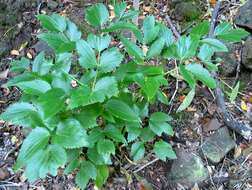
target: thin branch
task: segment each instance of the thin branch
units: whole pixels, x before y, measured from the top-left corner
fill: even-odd
[[[250,140],[252,137],[251,133],[251,129],[250,127],[245,125],[245,124],[238,121],[233,117],[227,109],[226,107],[224,98],[223,93],[220,87],[220,82],[218,79],[216,71],[211,73],[215,79],[216,83],[216,87],[214,91],[215,92],[217,105],[219,110],[218,110],[222,116],[225,124],[231,129],[243,136],[245,139]],[[215,8],[213,12],[211,20],[211,24],[209,33],[208,37],[210,38],[214,38],[214,33],[216,22],[218,15],[219,10],[221,6],[222,1],[220,0],[216,3],[216,4]]]
[[[138,170],[133,171],[133,173],[136,173],[142,170],[152,164],[158,161],[159,159],[160,158],[155,158],[155,159],[149,162],[137,169]]]
[[[173,24],[169,16],[167,14],[166,17],[165,16],[167,22],[175,36],[177,37],[175,38],[180,38],[181,35],[180,34],[177,30],[175,26]]]

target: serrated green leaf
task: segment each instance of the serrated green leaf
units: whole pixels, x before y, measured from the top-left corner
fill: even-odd
[[[68,40],[66,36],[62,33],[49,32],[47,33],[43,33],[38,35],[38,38],[45,42],[52,48],[56,51],[56,53],[70,52],[70,51],[74,50],[75,46],[75,43]]]
[[[47,82],[43,80],[37,79],[38,80],[25,81],[16,83],[15,85],[17,86],[27,94],[34,95],[40,95],[51,89],[51,85]]]
[[[80,163],[79,159],[78,158],[74,158],[76,159],[71,160],[68,164],[64,170],[64,174],[66,174],[66,175],[71,173],[72,172],[77,168],[79,167]]]
[[[67,20],[66,23],[67,23],[67,27],[65,32],[67,37],[68,37],[70,41],[74,41],[75,42],[81,39],[81,33],[78,29],[75,23],[74,23],[69,20]]]
[[[141,32],[135,24],[129,22],[125,22],[121,21],[119,22],[117,22],[112,24],[108,27],[102,30],[104,32],[115,32],[128,30],[134,33],[134,34],[138,41],[142,42],[142,34]]]
[[[140,119],[134,111],[125,103],[123,101],[112,99],[113,100],[109,100],[105,105],[106,109],[113,115],[118,118],[127,121],[135,122],[139,122],[141,121]]]
[[[87,69],[91,68],[95,68],[97,65],[96,56],[94,51],[87,42],[83,40],[79,40],[76,44],[77,51],[80,57],[79,60],[80,65],[85,68]]]
[[[194,27],[193,27],[191,32],[189,33],[195,35],[196,35],[201,37],[207,35],[209,31],[210,27],[210,25],[209,21],[204,21],[198,24]]]
[[[48,30],[54,32],[63,32],[66,28],[66,22],[65,18],[57,14],[53,14],[50,16],[41,14],[37,16],[37,17],[40,21],[43,27]]]
[[[174,132],[172,128],[167,122],[171,120],[171,117],[166,114],[162,112],[154,112],[150,117],[149,122],[149,126],[152,131],[159,136],[161,136],[163,132],[169,135],[173,136],[174,134]]]
[[[97,175],[95,183],[97,187],[98,186],[100,189],[102,186],[106,181],[109,176],[109,168],[105,165],[101,165],[103,166],[97,166]]]
[[[219,24],[218,24],[215,29],[214,31],[214,35],[216,36],[229,31],[233,28],[231,24],[228,22],[223,22]]]
[[[91,99],[95,98],[96,99],[100,101],[98,102],[103,102],[107,96],[107,98],[110,98],[113,96],[115,96],[119,93],[117,85],[117,81],[116,81],[115,77],[111,76],[112,77],[107,76],[109,77],[104,77],[97,81],[97,83],[95,85],[94,90],[91,96]]]
[[[129,123],[126,125],[126,129],[128,133],[127,138],[128,142],[131,142],[135,140],[139,137],[141,133],[141,129],[142,129],[140,125],[138,124],[140,123]]]
[[[6,121],[12,122],[14,124],[24,126],[24,127],[28,127],[41,126],[42,120],[39,115],[38,116],[37,110],[32,104],[23,102],[19,102],[11,105],[7,108],[5,112],[0,115],[0,118]]]
[[[141,88],[147,96],[148,100],[149,101],[153,99],[157,93],[159,89],[160,84],[161,85],[155,78],[156,77],[147,77],[149,78],[145,78],[144,82],[143,80],[143,85],[141,87],[143,88]]]
[[[196,82],[194,78],[190,72],[186,70],[185,66],[183,64],[179,64],[179,71],[183,78],[189,85],[191,88],[194,88],[196,84]]]
[[[32,64],[32,72],[36,72],[40,75],[44,75],[48,73],[49,72],[51,67],[53,66],[52,61],[47,60],[46,61],[44,52],[42,52],[38,54],[35,58]]]
[[[115,147],[113,142],[107,139],[100,139],[97,144],[97,152],[102,155],[108,155],[113,154],[114,156],[115,152]]]
[[[218,35],[217,36],[218,39],[224,40],[228,42],[240,42],[241,40],[249,35],[249,32],[248,32],[243,29],[232,29],[226,32],[224,32]]]
[[[58,167],[62,166],[65,164],[66,160],[66,155],[65,150],[61,147],[57,145],[49,145],[46,149],[40,150],[30,159],[25,170],[25,175],[31,183],[39,178],[43,178],[46,177],[46,174],[49,173],[54,176],[56,176]]]
[[[127,3],[125,2],[117,2],[114,7],[114,11],[117,18],[120,19],[122,17],[125,12],[127,5]]]
[[[179,107],[177,111],[178,112],[180,112],[186,109],[191,103],[195,95],[195,88],[191,89],[191,90],[187,95],[180,106]]]
[[[199,38],[196,36],[183,36],[179,38],[179,39],[176,43],[176,54],[173,55],[177,56],[181,60],[187,59],[193,56],[195,56],[198,46],[199,42]]]
[[[28,163],[29,163],[29,160],[38,152],[43,149],[47,145],[49,140],[50,134],[48,130],[44,128],[38,128],[40,127],[33,129],[29,135],[27,136],[22,145],[18,156],[17,161],[14,168],[17,170],[19,169]]]
[[[146,58],[149,59],[160,55],[163,48],[164,48],[165,42],[164,38],[160,38],[156,40],[151,44],[151,45],[147,52]]]
[[[23,57],[19,60],[15,60],[10,63],[11,65],[10,71],[13,72],[21,72],[26,70],[30,67],[30,63],[29,59],[28,59],[24,57]]]
[[[109,13],[105,5],[101,3],[99,3],[94,5],[93,5],[86,10],[85,14],[85,18],[89,24],[96,27],[104,25],[107,22],[109,18]]]
[[[145,44],[149,44],[153,41],[155,40],[158,35],[159,31],[159,26],[157,25],[155,25],[155,20],[154,16],[146,16],[144,19],[143,23],[143,27],[144,39]]]
[[[176,159],[177,158],[175,153],[172,148],[172,146],[168,143],[167,143],[162,140],[161,140],[157,142],[156,142],[154,146],[154,152],[158,158],[164,161],[166,161],[166,158],[172,159]]]
[[[93,105],[86,106],[80,110],[80,111],[77,115],[76,113],[76,118],[82,125],[85,129],[92,128],[98,125],[96,119],[97,121],[97,117],[102,113],[102,107],[97,104],[91,104]]]
[[[96,179],[97,174],[96,171],[96,167],[89,161],[83,161],[81,164],[81,166],[79,171],[76,176],[75,181],[78,186],[82,189],[85,189],[86,185],[87,185],[89,180],[92,179]]]
[[[214,79],[211,76],[208,70],[204,68],[203,67],[202,65],[193,63],[192,64],[188,64],[186,67],[186,69],[192,73],[195,77],[197,79],[204,83],[204,84],[210,88],[214,88],[216,87],[216,83]]]
[[[44,118],[52,117],[53,116],[59,112],[64,108],[65,94],[65,93],[62,89],[56,88],[54,88],[41,95],[38,99],[38,103],[41,107],[43,111],[44,115]]]
[[[112,162],[109,154],[105,155],[102,155],[97,152],[97,148],[96,147],[94,148],[88,148],[88,150],[87,155],[89,160],[90,160],[97,165],[101,165],[105,164],[109,165],[113,163]]]
[[[122,131],[116,127],[112,125],[108,125],[104,130],[104,134],[109,138],[111,138],[113,141],[117,142],[121,142],[125,144],[127,144],[126,140],[122,134]]]
[[[97,36],[91,33],[91,34],[88,35],[87,40],[87,41],[91,47],[100,52],[109,47],[109,45],[111,41],[111,37],[108,35],[101,36]]]
[[[159,25],[160,29],[159,33],[160,38],[163,38],[165,40],[165,44],[167,47],[173,44],[175,40],[173,35],[172,31],[163,24],[161,24]]]
[[[130,155],[133,159],[135,161],[142,159],[144,156],[145,150],[144,143],[142,142],[135,142],[133,145],[132,143]]]
[[[68,73],[70,71],[71,65],[72,61],[71,63],[72,54],[70,53],[60,53],[56,55],[56,59],[54,64],[51,69],[53,73],[57,74],[62,72],[64,73]]]
[[[94,128],[89,131],[89,137],[90,147],[93,148],[96,143],[101,139],[104,139],[105,137],[105,136],[102,130],[98,127]]]
[[[210,45],[208,46],[212,47],[215,52],[228,52],[228,49],[225,44],[224,44],[220,41],[216,39],[210,38],[206,38],[200,41],[204,44]]]
[[[199,55],[198,53],[198,58],[200,58],[200,60],[204,62],[207,61],[211,60],[211,59],[214,54],[214,49],[210,46],[207,44],[203,44],[200,48]]]
[[[102,53],[102,54],[100,58],[100,63],[99,67],[100,71],[105,73],[113,71],[114,69],[120,65],[123,59],[123,56],[117,48],[111,48]]]
[[[53,142],[62,146],[66,148],[74,148],[87,147],[89,146],[88,137],[85,130],[77,120],[73,119],[69,118],[71,119],[68,119],[59,123],[57,127],[56,133],[53,137]]]
[[[139,63],[143,63],[144,58],[144,54],[142,50],[143,49],[140,49],[137,45],[125,38],[121,36],[120,38],[122,42],[125,47],[126,50],[129,55],[136,59]]]

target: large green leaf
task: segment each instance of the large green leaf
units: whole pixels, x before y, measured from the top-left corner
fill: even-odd
[[[105,5],[101,3],[98,3],[88,8],[85,12],[85,18],[89,24],[96,27],[104,25],[107,22],[109,18],[109,13]]]
[[[203,67],[202,65],[193,63],[192,64],[188,64],[186,67],[186,69],[192,73],[195,77],[197,79],[204,83],[204,84],[210,88],[214,88],[216,87],[216,83],[214,79],[211,76],[208,70]]]
[[[141,88],[147,96],[149,101],[153,99],[157,93],[159,88],[161,84],[157,81],[155,77],[147,77],[149,78],[145,78],[144,82],[143,80],[143,86],[142,84]]]
[[[111,41],[111,37],[108,35],[101,36],[97,36],[91,33],[91,34],[88,35],[87,40],[87,41],[91,47],[100,52],[109,47],[109,45]]]
[[[112,139],[113,141],[117,142],[121,142],[125,144],[127,143],[126,140],[122,134],[122,131],[116,127],[112,125],[108,125],[110,126],[106,126],[105,130],[104,128],[104,133],[107,137]]]
[[[135,142],[133,145],[132,143],[130,155],[133,159],[135,161],[142,159],[144,156],[145,150],[144,143],[142,142]]]
[[[159,24],[160,29],[159,34],[160,32],[159,36],[165,40],[165,44],[167,47],[173,44],[175,40],[175,39],[172,32],[168,27],[163,24]]]
[[[138,124],[140,123],[129,123],[128,125],[127,123],[126,129],[128,133],[127,138],[128,142],[131,142],[135,140],[139,137],[141,133],[141,129],[142,129],[140,125]]]
[[[104,77],[97,81],[97,83],[95,85],[93,93],[92,93],[90,98],[94,100],[100,101],[98,102],[103,102],[107,96],[107,98],[110,98],[118,94],[119,93],[117,85],[117,81],[116,81],[115,77],[111,76],[112,77],[106,76],[108,77]]]
[[[80,32],[75,24],[69,20],[67,20],[67,27],[65,32],[67,37],[68,37],[70,41],[75,41],[73,42],[80,40],[81,38],[81,32]]]
[[[90,160],[97,165],[101,165],[105,164],[108,165],[112,164],[111,157],[110,159],[110,154],[102,155],[97,152],[97,148],[95,147],[93,148],[88,148],[88,150],[87,155],[89,160]]]
[[[191,103],[192,102],[195,95],[195,88],[192,88],[191,90],[187,95],[180,106],[179,107],[177,111],[178,112],[180,112],[186,109]]]
[[[33,182],[34,181],[39,178],[45,178],[47,174],[48,173],[54,176],[58,175],[57,174],[57,169],[65,164],[67,159],[66,153],[64,149],[61,146],[57,145],[49,145],[46,149],[40,150],[30,159],[25,170],[25,174],[29,181]]]
[[[74,50],[75,46],[75,43],[68,40],[66,36],[62,33],[49,32],[47,33],[43,33],[38,35],[38,38],[44,41],[52,48],[56,51],[56,53],[70,52],[70,51]]]
[[[17,86],[27,94],[34,95],[38,95],[42,94],[51,89],[51,85],[47,82],[43,80],[37,79],[35,80],[19,82],[15,84]]]
[[[143,23],[143,27],[144,39],[145,44],[149,44],[153,41],[155,40],[158,35],[159,31],[159,25],[155,25],[155,20],[154,16],[146,16],[144,19]]]
[[[97,117],[101,114],[102,110],[102,107],[97,104],[91,104],[93,105],[86,106],[80,110],[80,111],[77,115],[76,113],[76,117],[85,129],[92,128],[98,125],[96,119],[97,121]]]
[[[124,14],[127,7],[127,3],[125,2],[117,2],[114,7],[114,11],[117,18],[120,19],[123,15]]]
[[[106,181],[109,176],[109,168],[105,165],[100,165],[102,166],[97,166],[97,175],[95,183],[97,187],[98,186],[100,189],[102,186]]]
[[[20,125],[26,127],[43,126],[42,121],[42,120],[37,112],[37,110],[32,104],[23,102],[18,102],[20,103],[16,103],[9,106],[5,112],[0,115],[0,118],[6,121],[12,122],[13,124]]]
[[[179,39],[176,43],[176,55],[177,55],[179,59],[184,60],[182,59],[187,59],[193,56],[195,56],[199,42],[199,41],[198,37],[194,36],[183,36],[179,38]]]
[[[30,60],[24,57],[23,57],[19,60],[15,60],[10,63],[11,65],[10,71],[15,72],[21,72],[26,70],[29,69],[30,65]]]
[[[154,152],[158,158],[164,161],[166,161],[166,158],[175,159],[177,158],[175,153],[172,148],[172,146],[168,143],[167,143],[162,140],[161,140],[157,142],[156,142],[154,146]]]
[[[41,14],[37,16],[37,17],[40,21],[43,27],[48,30],[54,32],[63,32],[66,28],[66,22],[65,18],[57,14],[53,14],[50,16]]]
[[[121,38],[120,36],[121,41],[125,47],[126,50],[129,55],[136,59],[137,62],[142,63],[143,63],[144,58],[144,54],[141,48],[140,48],[135,44],[129,40],[121,36]]]
[[[24,166],[25,164],[29,163],[29,160],[38,152],[43,149],[47,145],[49,140],[50,134],[48,130],[44,128],[36,128],[32,130],[31,133],[27,136],[22,145],[18,156],[17,161],[15,165],[15,169],[17,170]]]
[[[141,121],[140,119],[134,111],[125,103],[123,101],[112,99],[107,102],[105,106],[108,111],[113,115],[118,118],[127,121],[135,122],[139,122]]]
[[[121,31],[128,30],[133,32],[138,41],[142,42],[142,34],[141,32],[136,25],[129,22],[122,22],[122,21],[114,23],[108,27],[102,30],[105,32],[116,32]]]
[[[216,39],[212,38],[206,38],[202,40],[201,41],[201,42],[208,45],[213,48],[214,51],[217,52],[228,52],[228,49],[225,44],[224,44],[220,41]]]
[[[149,120],[149,126],[152,131],[159,136],[161,136],[163,132],[169,135],[173,136],[174,134],[174,132],[172,128],[167,122],[171,120],[170,116],[162,112],[156,112],[152,114]]]
[[[32,72],[36,72],[41,75],[43,75],[47,74],[50,70],[51,67],[53,66],[52,61],[47,60],[46,61],[44,52],[42,52],[38,54],[34,60],[32,64]]]
[[[83,40],[79,40],[76,44],[77,51],[80,57],[79,60],[80,65],[85,68],[87,69],[90,68],[95,68],[97,65],[96,56],[94,51],[87,42]]]
[[[179,65],[179,71],[183,78],[189,85],[191,88],[194,88],[196,84],[196,82],[194,78],[191,73],[187,70],[186,70],[185,66],[181,63]]]
[[[200,58],[200,60],[205,61],[210,61],[212,57],[214,54],[214,49],[210,46],[207,44],[203,44],[200,48],[199,55],[198,53],[198,58]]]
[[[232,26],[229,22],[223,22],[219,24],[215,27],[214,34],[216,36],[217,36],[221,34],[225,33],[231,30],[232,30],[233,27]]]
[[[209,21],[204,21],[198,24],[194,27],[193,27],[191,32],[190,34],[196,35],[201,37],[207,35],[209,31],[210,27],[210,25]]]
[[[87,185],[89,180],[92,179],[96,179],[97,174],[96,169],[96,167],[89,161],[83,161],[81,164],[81,166],[79,171],[76,176],[75,180],[77,185],[82,189],[85,189],[86,185]]]
[[[114,156],[115,152],[115,148],[114,144],[111,140],[105,139],[100,139],[97,144],[97,150],[99,154],[104,155],[108,155],[113,154]]]
[[[147,59],[149,59],[160,55],[162,50],[164,47],[165,43],[165,39],[164,38],[160,38],[156,40],[151,44],[151,45],[147,53]]]
[[[62,146],[66,148],[72,148],[87,147],[89,146],[88,137],[85,130],[84,129],[78,121],[74,119],[67,119],[67,120],[60,122],[57,127],[56,133],[53,137],[53,142]]]
[[[38,98],[38,102],[39,104],[42,108],[44,114],[44,118],[52,117],[53,116],[59,112],[64,108],[65,94],[65,93],[62,89],[56,88],[54,88],[50,90],[43,94]]]
[[[99,68],[102,72],[106,73],[107,72],[113,71],[115,68],[119,66],[123,59],[123,55],[121,54],[117,48],[111,48],[102,53],[102,54],[100,58],[100,63]]]

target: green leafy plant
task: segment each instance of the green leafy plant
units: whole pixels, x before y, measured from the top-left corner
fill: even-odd
[[[208,71],[217,70],[217,66],[210,60],[214,52],[227,51],[226,46],[219,40],[226,40],[237,41],[246,36],[246,32],[240,29],[236,30],[230,27],[229,23],[223,23],[216,28],[215,34],[217,39],[206,38],[209,28],[209,22],[204,22],[193,28],[191,34],[175,40],[171,31],[163,23],[157,22],[153,16],[147,16],[144,20],[142,30],[132,23],[132,18],[137,16],[138,12],[134,10],[126,10],[126,2],[114,4],[115,16],[114,20],[109,20],[109,12],[104,4],[96,4],[86,9],[85,18],[88,23],[97,29],[97,33],[90,33],[85,40],[75,24],[66,18],[56,14],[37,16],[46,32],[39,34],[38,38],[48,44],[55,52],[55,56],[51,58],[46,57],[43,51],[31,62],[24,58],[12,63],[12,71],[21,72],[18,76],[8,81],[7,86],[17,86],[22,90],[23,94],[19,102],[13,104],[1,115],[1,119],[32,129],[24,141],[20,150],[15,167],[16,170],[24,168],[25,174],[30,181],[46,177],[47,174],[56,175],[58,167],[64,167],[66,174],[77,171],[76,182],[81,188],[85,188],[89,180],[94,180],[96,185],[100,187],[104,184],[109,175],[108,165],[112,164],[113,155],[118,154],[119,145],[124,147],[134,161],[144,158],[146,145],[153,146],[153,152],[160,160],[173,159],[177,158],[171,145],[165,141],[156,139],[164,133],[171,136],[175,133],[170,125],[171,117],[165,113],[161,112],[149,113],[149,105],[158,101],[168,105],[167,98],[161,87],[168,85],[164,65],[149,65],[150,60],[157,58],[166,59],[175,59],[179,64],[177,69],[182,77],[188,84],[191,90],[177,111],[183,111],[191,102],[195,94],[195,90],[198,80],[210,88],[215,88],[215,82]],[[124,31],[131,31],[137,39],[137,44],[124,36]],[[121,42],[117,45],[111,45],[112,40]],[[143,47],[148,48],[147,52],[143,52]],[[124,48],[117,48],[121,43]],[[79,68],[76,72],[73,66]]]

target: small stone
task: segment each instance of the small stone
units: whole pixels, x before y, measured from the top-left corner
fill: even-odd
[[[10,54],[15,56],[19,56],[20,54],[18,50],[11,50]]]
[[[187,187],[192,187],[196,184],[200,184],[205,180],[208,178],[208,174],[207,170],[204,166],[203,162],[199,156],[191,152],[188,152],[183,149],[179,149],[176,151],[177,157],[177,159],[173,161],[171,169],[169,173],[168,174],[168,180],[170,184],[175,185],[180,184]]]
[[[252,70],[252,36],[249,36],[246,40],[243,47],[242,52],[242,63],[244,67],[250,70]]]
[[[211,136],[206,138],[206,140],[202,145],[202,151],[205,156],[212,162],[215,163],[219,163],[229,151],[233,149],[235,146],[236,145],[234,140],[230,137],[228,129],[225,127],[223,127],[218,130]]]
[[[235,18],[235,24],[241,27],[242,27],[252,30],[252,0],[248,0],[244,5],[240,7],[237,14]]]

